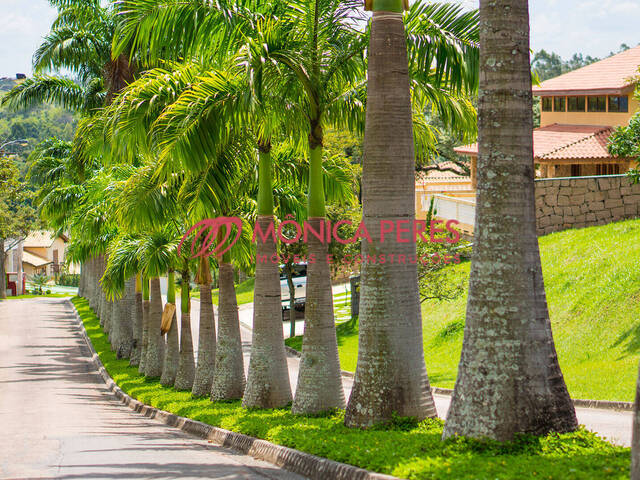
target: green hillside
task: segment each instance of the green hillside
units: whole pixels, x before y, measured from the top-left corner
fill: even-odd
[[[15,111],[5,106],[0,107],[0,144],[14,140],[23,140],[17,144],[8,145],[3,153],[10,155],[19,167],[22,176],[24,176],[28,168],[27,159],[29,154],[38,143],[50,137],[54,136],[64,140],[72,140],[77,123],[77,118],[73,113],[57,106],[45,104],[22,110]],[[0,82],[0,97],[20,82],[16,79],[2,78]]]
[[[633,401],[640,349],[640,219],[578,230],[572,230],[549,235],[540,239],[543,270],[555,341],[562,369],[572,398]],[[423,305],[424,343],[427,368],[432,384],[440,387],[453,388],[462,344],[466,302],[466,295],[453,302],[428,302]],[[354,371],[357,358],[357,327],[344,324],[339,327],[339,336],[341,363],[345,370]],[[468,277],[470,263],[454,267],[460,276]],[[301,344],[298,338],[288,341],[294,346]]]

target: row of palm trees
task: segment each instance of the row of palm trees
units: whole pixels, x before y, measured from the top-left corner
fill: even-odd
[[[533,214],[530,138],[530,75],[523,75],[529,38],[500,36],[514,30],[504,19],[490,23],[503,7],[514,5],[521,21],[526,0],[492,2],[482,29],[476,11],[466,12],[450,4],[377,0],[365,2],[374,15],[366,27],[360,1],[316,0],[263,1],[251,0],[123,0],[103,6],[99,0],[51,0],[60,14],[33,61],[37,75],[10,92],[2,101],[17,107],[50,100],[78,109],[84,116],[72,145],[44,146],[36,153],[32,176],[42,179],[40,210],[53,226],[71,231],[73,257],[83,263],[81,293],[98,313],[115,351],[150,377],[160,377],[164,384],[221,400],[242,398],[246,407],[277,408],[292,402],[292,412],[312,414],[346,406],[339,368],[329,269],[322,261],[309,266],[304,338],[296,396],[292,398],[282,334],[278,266],[256,261],[252,350],[245,382],[232,268],[249,266],[253,255],[272,257],[277,245],[259,241],[254,249],[246,236],[220,259],[194,261],[176,246],[188,227],[205,217],[238,215],[261,226],[263,231],[290,212],[317,224],[325,219],[327,201],[353,201],[347,165],[324,154],[325,133],[332,128],[365,134],[362,182],[364,222],[375,241],[363,244],[364,254],[415,255],[415,244],[379,240],[379,220],[412,221],[415,215],[414,172],[416,158],[427,157],[434,147],[434,136],[425,114],[435,112],[445,125],[473,135],[476,114],[471,101],[477,90],[479,65],[485,70],[479,102],[481,114],[481,163],[477,261],[472,270],[472,284],[461,368],[445,436],[460,434],[505,439],[520,431],[535,433],[575,429],[575,416],[557,364],[540,273]],[[353,391],[346,409],[345,424],[360,428],[390,421],[394,414],[422,419],[436,414],[425,367],[416,265],[387,263],[362,266],[359,355]],[[201,293],[198,359],[194,359],[190,331],[189,281],[194,276]],[[505,135],[523,135],[518,152],[496,149],[491,159],[486,145],[501,145]],[[217,268],[220,286],[217,336],[211,298],[212,269]],[[181,333],[173,312],[175,271],[181,276]],[[164,320],[159,276],[170,278]],[[311,241],[308,253],[323,259],[327,245]],[[75,73],[75,82],[44,73],[62,69]],[[509,106],[514,118],[500,117],[499,101]],[[479,31],[490,49],[479,57]],[[516,86],[495,91],[494,85]],[[489,261],[491,248],[500,255]]]

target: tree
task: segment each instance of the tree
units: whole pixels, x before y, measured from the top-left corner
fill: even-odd
[[[6,298],[5,249],[9,249],[26,237],[36,221],[36,211],[30,206],[32,194],[26,187],[25,183],[19,180],[19,171],[14,162],[0,152],[0,298]],[[15,239],[8,243],[8,239]]]
[[[416,97],[424,100],[417,105],[432,105],[445,126],[469,127],[470,123],[464,113],[465,95],[473,92],[477,82],[477,12],[463,13],[457,6],[415,3],[403,18],[403,13],[408,1],[378,2],[367,2],[374,13],[370,26],[367,107],[362,182],[363,217],[373,242],[362,241],[363,258],[380,255],[409,258],[416,255],[415,238],[398,239],[395,234],[382,239],[381,222],[385,221],[397,228],[413,225],[415,217],[415,166],[420,136],[414,132],[431,131],[419,128],[422,109],[415,111]],[[346,426],[366,427],[391,421],[394,414],[422,419],[436,414],[424,361],[417,265],[392,261],[363,263],[360,296],[360,317],[359,352],[354,385],[345,416]]]
[[[17,85],[3,97],[2,102],[14,108],[23,108],[44,103],[55,103],[69,109],[87,114],[100,107],[111,102],[115,95],[134,78],[135,67],[123,53],[112,57],[111,50],[118,18],[112,2],[103,7],[100,0],[50,0],[51,4],[58,9],[58,15],[50,31],[45,37],[33,56],[33,65],[35,76]],[[77,80],[71,80],[57,73],[65,70],[74,74]],[[57,72],[56,76],[46,73]]]
[[[271,176],[271,138],[285,118],[291,124],[291,110],[287,104],[276,116],[268,107],[283,106],[282,96],[264,81],[263,69],[269,66],[268,57],[263,52],[271,37],[256,36],[258,27],[269,26],[268,19],[287,9],[285,4],[247,1],[240,10],[226,11],[222,4],[212,5],[208,2],[195,2],[188,4],[167,0],[161,4],[148,5],[133,1],[124,3],[124,22],[121,29],[123,43],[133,39],[134,51],[140,46],[142,58],[152,61],[160,54],[178,59],[188,52],[208,60],[209,64],[220,67],[215,60],[241,49],[247,62],[233,62],[245,66],[240,73],[236,70],[211,69],[200,76],[167,112],[161,126],[180,125],[187,124],[188,128],[178,128],[169,140],[165,138],[166,151],[180,151],[183,157],[203,163],[210,159],[215,146],[213,122],[218,119],[224,128],[238,117],[242,119],[253,138],[259,165],[257,208],[258,222],[266,232],[273,223],[273,198]],[[277,266],[269,262],[257,262],[256,267],[252,353],[243,404],[249,407],[282,407],[292,400],[280,320],[279,279]],[[258,242],[256,256],[270,258],[275,252],[275,244],[271,242]],[[219,39],[223,39],[224,48],[220,48]],[[196,144],[203,148],[189,148]]]
[[[487,437],[501,441],[512,440],[517,433],[543,435],[551,431],[568,432],[578,428],[575,412],[559,366],[552,335],[542,275],[536,229],[534,194],[532,95],[529,56],[529,21],[527,0],[482,0],[480,4],[480,41],[479,146],[478,185],[475,236],[463,347],[455,388],[443,435],[445,439],[457,435],[479,438]]]
[[[174,308],[169,329],[166,333],[166,347],[163,365],[162,375],[160,381],[162,385],[169,386],[173,386],[175,383],[180,358],[178,326],[177,321],[177,314],[175,309],[176,301],[176,295],[175,272],[171,267],[167,275],[167,281],[168,285],[167,294],[167,305],[171,306]]]
[[[363,256],[393,253],[409,256],[416,253],[415,242],[403,243],[380,239],[380,219],[398,222],[412,222],[415,217],[414,184],[414,169],[415,159],[412,131],[412,116],[406,39],[402,17],[404,1],[374,3],[369,46],[367,106],[362,183],[364,224],[374,240],[371,244],[364,240],[362,250]],[[359,352],[355,379],[345,418],[346,426],[363,427],[390,420],[393,413],[422,419],[436,414],[424,363],[417,268],[397,265],[383,266],[376,263],[364,263],[362,267]]]
[[[637,167],[629,172],[630,177],[634,183],[640,183],[640,114],[636,114],[631,119],[627,126],[618,127],[610,137],[608,149],[611,154],[618,157],[632,159],[636,161]]]

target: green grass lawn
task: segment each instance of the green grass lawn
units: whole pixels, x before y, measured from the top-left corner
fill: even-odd
[[[556,233],[540,238],[543,271],[554,336],[561,366],[572,398],[626,401],[633,401],[640,349],[640,219],[602,226]],[[466,305],[466,294],[453,302],[427,302],[423,304],[423,330],[426,365],[432,385],[451,389],[454,385],[462,344]],[[357,325],[348,323],[338,326],[339,349],[342,368],[354,372],[357,360],[358,334]],[[453,267],[460,278],[468,278],[470,263]],[[296,338],[286,341],[294,348],[299,347],[301,339]]]
[[[22,299],[41,298],[60,298],[71,297],[75,295],[72,293],[52,293],[50,294],[37,295],[35,294],[28,294],[16,296],[7,296],[6,300]]]
[[[251,278],[241,283],[236,285],[236,289],[237,301],[238,305],[249,303],[253,302],[254,278]],[[218,306],[218,289],[214,289],[212,292],[212,299],[214,304]],[[190,294],[192,298],[200,298],[200,291],[192,290]],[[180,290],[178,286],[176,294],[178,297],[180,294]]]
[[[536,438],[523,436],[513,443],[500,444],[487,441],[475,441],[459,438],[441,442],[442,424],[441,420],[428,420],[418,423],[405,419],[398,419],[391,426],[364,431],[345,428],[343,424],[344,411],[339,411],[320,417],[293,416],[287,409],[269,410],[246,410],[241,407],[240,402],[214,403],[205,398],[195,399],[188,393],[161,386],[156,379],[147,379],[139,374],[136,367],[130,367],[127,360],[117,359],[99,325],[99,320],[91,310],[86,300],[76,297],[73,301],[95,348],[108,372],[124,391],[146,404],[203,422],[331,459],[403,478],[449,480],[497,480],[535,478],[554,480],[628,479],[630,452],[627,448],[615,447],[583,429],[575,433]]]

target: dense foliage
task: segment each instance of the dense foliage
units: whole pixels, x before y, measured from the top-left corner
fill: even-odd
[[[610,143],[608,147],[610,153],[615,156],[626,158],[635,159],[638,164],[638,168],[631,170],[629,175],[635,183],[640,182],[640,114],[636,114],[632,118],[627,126],[618,127],[609,139]]]

